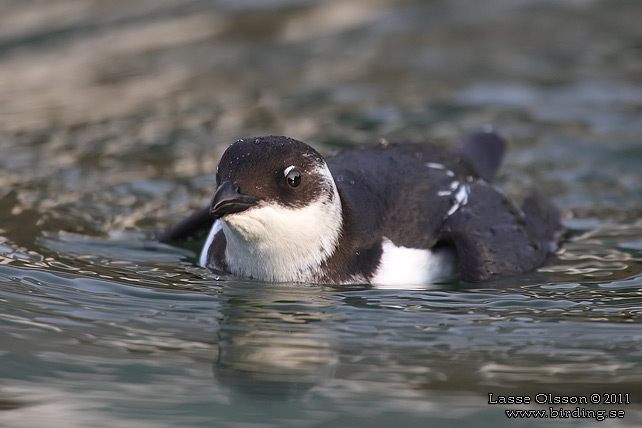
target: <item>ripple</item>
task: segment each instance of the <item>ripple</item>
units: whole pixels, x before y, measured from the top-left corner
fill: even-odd
[[[0,328],[0,424],[14,427],[209,426],[234,427],[502,425],[503,411],[487,404],[487,394],[583,393],[590,390],[629,393],[635,400],[618,426],[639,426],[642,419],[640,388],[642,368],[642,242],[639,53],[639,5],[635,2],[549,2],[494,0],[482,3],[418,2],[315,2],[306,0],[230,1],[84,2],[52,2],[0,2]],[[450,143],[465,131],[490,123],[506,134],[511,146],[495,184],[516,200],[530,186],[538,187],[561,207],[569,234],[561,254],[539,271],[478,286],[454,282],[434,290],[390,290],[247,281],[195,267],[198,240],[174,248],[149,242],[156,232],[211,199],[218,159],[227,145],[238,138],[278,132],[310,142],[322,152],[380,140]],[[581,422],[559,420],[562,427]]]

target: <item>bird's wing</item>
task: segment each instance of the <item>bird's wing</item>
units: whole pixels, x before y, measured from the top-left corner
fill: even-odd
[[[179,241],[198,236],[208,231],[212,226],[215,219],[210,215],[210,207],[205,207],[195,211],[188,217],[174,225],[168,227],[156,237],[156,240],[163,243],[169,243]]]
[[[559,232],[559,215],[551,210],[552,205],[541,200],[536,201],[531,198],[527,199],[523,210],[519,210],[504,196],[489,186],[482,183],[472,183],[468,202],[445,221],[440,232],[440,240],[453,245],[457,253],[461,280],[472,282],[486,281],[495,277],[521,273],[533,270],[543,265],[554,252],[556,236]],[[541,229],[544,221],[548,222],[545,234]]]

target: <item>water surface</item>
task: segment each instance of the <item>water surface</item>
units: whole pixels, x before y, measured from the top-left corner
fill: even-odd
[[[48,3],[5,1],[0,8],[0,427],[192,427],[531,426],[634,427],[642,425],[642,120],[642,8],[637,1],[344,1],[174,1],[93,3],[64,0]],[[563,210],[570,240],[554,262],[537,272],[472,288],[455,282],[433,290],[394,290],[250,282],[214,273],[194,265],[199,243],[175,247],[152,243],[154,234],[211,198],[217,161],[225,147],[237,138],[281,133],[309,142],[323,152],[380,139],[451,142],[467,131],[490,123],[510,139],[511,148],[496,184],[516,199],[533,185],[552,197]],[[630,404],[579,405],[587,409],[625,410],[625,417],[599,421],[589,418],[507,420],[506,409],[575,409],[578,405],[489,405],[488,394],[511,396],[629,394]]]

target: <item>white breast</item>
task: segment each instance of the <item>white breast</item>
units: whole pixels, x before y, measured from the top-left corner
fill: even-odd
[[[225,254],[227,264],[231,272],[237,275],[272,282],[300,282],[313,281],[319,274],[320,266],[334,251],[341,227],[341,213],[334,210],[330,204],[319,201],[302,208],[287,208],[272,204],[263,204],[245,211],[225,216],[221,223],[227,242]]]
[[[438,280],[447,278],[455,273],[456,263],[456,258],[453,250],[449,248],[443,248],[433,251],[425,249],[417,249],[397,246],[384,236],[383,245],[383,251],[379,266],[370,282],[378,288],[388,288],[395,289],[416,286],[424,287],[433,283]]]
[[[212,228],[201,254],[200,262],[202,266],[207,266],[207,253],[216,233],[222,229],[226,239],[225,263],[230,272],[236,275],[271,282],[307,282],[314,281],[322,276],[321,266],[335,251],[342,227],[342,212],[339,194],[327,166],[323,164],[319,169],[310,172],[328,184],[331,191],[323,194],[317,199],[302,207],[286,207],[274,202],[262,201],[256,206],[244,211],[227,215],[217,221]]]

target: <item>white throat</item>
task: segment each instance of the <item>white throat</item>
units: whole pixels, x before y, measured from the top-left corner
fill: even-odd
[[[339,195],[329,170],[324,166],[322,174],[331,184],[332,194],[323,195],[317,200],[301,208],[291,208],[272,203],[262,203],[245,211],[225,216],[220,223],[227,242],[225,256],[229,271],[236,275],[274,282],[290,282],[313,281],[320,278],[320,266],[335,251],[342,227],[342,211]]]

